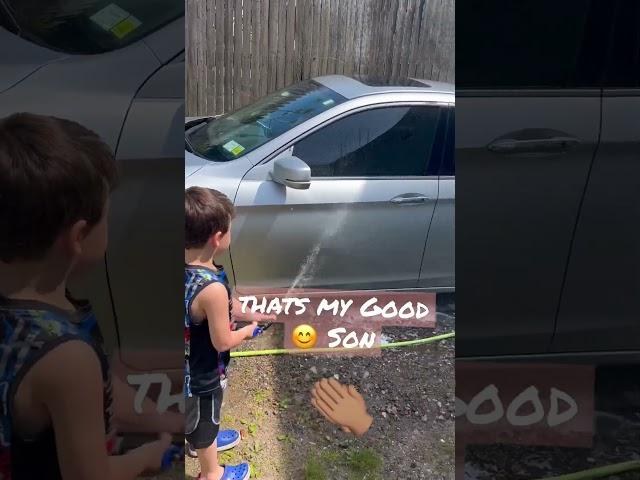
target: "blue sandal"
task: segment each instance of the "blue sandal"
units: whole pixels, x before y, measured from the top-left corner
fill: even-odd
[[[234,466],[224,465],[223,464],[224,472],[220,480],[249,480],[250,476],[250,467],[248,463],[242,463]]]
[[[242,463],[234,466],[224,465],[221,466],[224,468],[224,472],[220,480],[249,480],[250,476],[250,467],[248,463]],[[198,479],[204,478],[199,474]]]
[[[226,430],[220,430],[216,438],[217,440],[217,451],[220,452],[228,450],[234,447],[239,444],[241,439],[241,435],[239,431],[234,429],[228,429]]]
[[[234,429],[230,429],[226,430],[220,430],[216,438],[217,442],[217,451],[220,452],[228,450],[234,447],[240,443],[241,439],[241,435],[239,431]],[[197,453],[195,449],[193,449],[191,445],[187,443],[186,453],[189,457],[193,458],[197,458]]]

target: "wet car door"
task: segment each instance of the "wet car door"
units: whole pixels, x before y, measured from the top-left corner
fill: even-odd
[[[237,217],[231,254],[237,286],[324,287],[351,289],[416,287],[420,264],[438,193],[437,161],[430,165],[430,160],[441,157],[442,143],[438,138],[442,107],[422,105],[394,105],[352,112],[312,132],[288,148],[281,155],[294,155],[310,165],[312,177],[310,189],[294,190],[270,180],[273,161],[254,168],[244,178],[236,195]]]
[[[439,190],[438,199],[430,226],[420,272],[419,287],[432,289],[439,292],[450,292],[455,290],[455,170],[454,153],[455,131],[455,109],[452,105],[444,111],[442,140],[444,144],[443,151],[443,156],[439,170]]]
[[[607,351],[640,350],[640,297],[638,293],[640,289],[640,202],[637,197],[640,190],[640,40],[640,3],[620,1],[612,5],[615,15],[613,36],[614,41],[608,61],[603,95],[602,130],[600,145],[593,164],[577,227],[566,279],[553,347],[554,351]]]
[[[535,353],[546,352],[550,347],[569,251],[592,158],[597,146],[600,127],[600,84],[598,75],[606,46],[606,34],[598,29],[599,13],[595,2],[554,2],[552,17],[535,2],[474,2],[456,18],[462,37],[458,41],[457,86],[456,163],[458,174],[458,205],[468,205],[457,210],[457,235],[464,240],[465,247],[457,251],[457,316],[465,323],[458,333],[457,350],[461,356]],[[500,29],[488,29],[486,25],[500,25]]]

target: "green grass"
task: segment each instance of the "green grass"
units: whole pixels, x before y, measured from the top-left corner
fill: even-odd
[[[381,456],[375,451],[371,449],[350,448],[346,450],[326,450],[319,457],[315,455],[309,458],[305,465],[305,480],[327,480],[329,469],[340,468],[349,472],[350,474],[349,478],[355,480],[373,480],[381,478],[383,463]]]
[[[308,459],[305,465],[304,472],[304,480],[327,480],[327,474],[326,470],[324,466],[318,458],[314,456]]]
[[[361,476],[358,478],[368,479],[378,478],[383,466],[383,461],[379,454],[371,449],[365,449],[363,450],[356,450],[347,453],[347,465],[350,470]]]

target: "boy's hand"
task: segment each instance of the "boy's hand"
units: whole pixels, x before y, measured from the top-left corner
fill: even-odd
[[[168,449],[171,447],[172,437],[169,433],[161,433],[157,441],[150,442],[139,447],[140,449],[144,449],[144,453],[146,460],[146,467],[143,475],[153,475],[162,471],[162,464],[164,456]]]
[[[274,314],[266,314],[258,312],[254,312],[252,315],[252,320],[253,320],[257,322],[271,322],[276,320],[277,316]]]
[[[259,326],[258,325],[257,321],[253,321],[252,323],[246,326],[241,329],[242,330],[244,335],[244,339],[249,339],[253,338],[255,329]]]

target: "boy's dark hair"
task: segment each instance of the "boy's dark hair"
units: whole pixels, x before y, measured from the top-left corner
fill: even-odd
[[[7,262],[18,260],[36,260],[43,257],[63,230],[79,220],[85,219],[91,227],[101,219],[108,194],[115,186],[117,181],[117,171],[113,153],[97,134],[75,122],[58,118],[27,113],[17,113],[0,120],[0,260]]]
[[[208,241],[211,236],[218,232],[227,233],[234,215],[234,206],[227,196],[216,190],[199,187],[189,187],[185,193],[185,249],[200,248]]]

